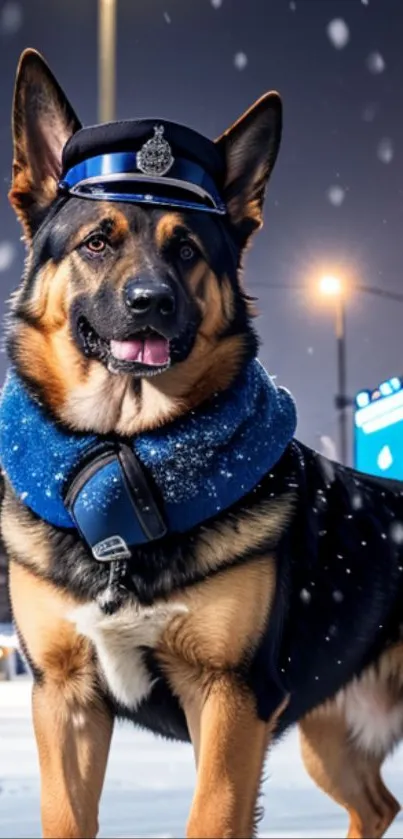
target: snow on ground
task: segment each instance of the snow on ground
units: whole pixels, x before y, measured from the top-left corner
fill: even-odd
[[[167,743],[124,724],[115,730],[101,807],[100,824],[100,837],[183,837],[195,777],[191,749],[187,745]],[[39,779],[36,753],[30,718],[30,682],[24,679],[9,683],[0,683],[0,837],[40,837],[39,806]],[[267,781],[264,786],[265,815],[260,830],[261,837],[341,837],[345,835],[347,822],[345,814],[313,785],[303,769],[298,748],[297,736],[294,730],[273,752],[266,768]],[[396,796],[403,798],[403,750],[399,750],[387,764],[385,778]],[[393,837],[403,837],[403,818],[398,818],[387,835]]]

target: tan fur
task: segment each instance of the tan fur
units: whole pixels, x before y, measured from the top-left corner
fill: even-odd
[[[211,683],[208,693],[203,697],[198,720],[194,721],[198,769],[197,782],[186,833],[188,839],[224,839],[228,837],[239,839],[249,839],[253,835],[256,816],[256,805],[267,748],[278,718],[285,705],[279,708],[267,724],[257,718],[254,698],[231,673],[225,673]]]
[[[64,421],[78,430],[91,430],[100,433],[115,432],[125,437],[163,425],[195,407],[210,395],[213,381],[217,390],[225,389],[231,382],[240,365],[243,351],[242,342],[237,335],[220,342],[214,350],[200,337],[197,341],[197,359],[192,355],[183,363],[154,378],[142,380],[139,397],[133,389],[130,377],[122,375],[113,376],[99,363],[93,360],[88,366],[88,373],[83,381],[70,376],[70,385],[67,397],[54,406],[58,414]],[[71,360],[74,369],[74,355]]]
[[[221,291],[221,302],[224,321],[227,325],[232,321],[234,314],[235,305],[234,296],[232,288],[230,281],[228,277],[224,277],[222,280]]]
[[[192,692],[191,690],[187,690],[183,700],[182,699],[190,738],[192,745],[196,768],[198,768],[200,755],[201,733],[201,715],[203,695],[201,690]]]
[[[291,494],[281,499],[272,499],[259,505],[253,510],[248,511],[247,515],[240,515],[237,519],[235,529],[232,519],[224,520],[219,527],[205,533],[201,533],[193,549],[198,570],[204,574],[219,567],[223,564],[232,562],[247,552],[257,551],[269,540],[273,545],[277,545],[286,527],[292,513],[293,503],[293,498]]]
[[[17,501],[10,491],[6,491],[5,497],[3,501],[3,513],[1,519],[1,533],[9,557],[17,557],[27,565],[37,572],[45,574],[50,571],[52,559],[52,552],[47,532],[49,527],[40,520],[33,521],[30,512]]]
[[[383,654],[376,664],[366,669],[360,676],[340,691],[335,698],[325,703],[307,716],[300,724],[302,754],[307,771],[316,783],[339,804],[347,809],[350,817],[349,839],[361,839],[382,837],[400,809],[400,805],[386,787],[381,777],[381,769],[383,762],[395,744],[402,739],[403,731],[403,644],[399,643]]]
[[[42,326],[45,331],[60,328],[65,323],[67,315],[66,294],[66,287],[68,286],[69,272],[69,267],[68,262],[63,261],[62,265],[58,267],[52,261],[48,261],[38,272],[36,280],[29,301],[28,312],[31,317],[37,319],[42,319]]]
[[[264,165],[268,162],[262,160],[261,164],[253,174],[249,173],[249,177],[245,179],[245,158],[253,162],[256,140],[253,131],[253,124],[249,123],[249,128],[238,134],[238,128],[246,125],[255,108],[270,101],[275,105],[281,103],[277,91],[272,91],[261,98],[249,109],[225,132],[215,141],[225,148],[227,160],[227,178],[224,190],[227,208],[234,224],[239,225],[247,218],[252,224],[250,232],[258,230],[263,225],[263,201],[258,188],[259,182],[263,183],[267,180],[268,172]],[[233,188],[236,183],[237,189]]]
[[[335,698],[321,706],[318,712],[325,716],[333,714],[335,708],[345,720],[351,737],[363,753],[383,759],[403,737],[403,644],[398,644],[382,656],[375,665],[371,666],[336,694]]]
[[[109,235],[111,242],[115,245],[121,244],[128,236],[130,232],[129,223],[127,217],[121,210],[114,206],[109,202],[100,202],[100,208],[101,212],[108,220],[111,224]],[[85,237],[81,237],[82,240]]]
[[[131,385],[130,378],[124,375],[112,376],[105,367],[95,360],[90,360],[87,376],[82,380],[72,381],[66,400],[62,405],[58,404],[58,413],[64,421],[78,430],[92,431],[95,427],[97,433],[105,434],[119,428],[129,428],[130,424],[135,427],[138,411],[138,399]],[[134,433],[128,430],[127,434]],[[125,433],[122,429],[119,433]]]
[[[33,718],[40,763],[42,788],[41,801],[41,814],[44,839],[59,837],[65,839],[91,839],[98,834],[98,809],[112,733],[113,723],[105,707],[100,704],[67,707],[63,691],[55,692],[46,684],[42,686],[35,686],[33,696]]]
[[[179,231],[183,231],[184,237],[190,241],[195,243],[202,254],[206,257],[203,244],[199,238],[189,226],[180,212],[174,212],[166,211],[157,224],[154,233],[154,238],[159,250],[163,249]]]
[[[155,227],[154,238],[158,248],[160,250],[170,241],[175,233],[175,230],[179,228],[186,229],[186,227],[183,216],[178,212],[166,211]]]
[[[228,297],[231,293],[228,282],[225,278],[221,284],[212,271],[209,271],[206,280],[206,288],[201,306],[203,314],[203,320],[199,332],[199,336],[203,339],[205,343],[212,343],[216,344],[221,339],[222,333],[229,322],[227,318]],[[226,305],[224,305],[223,294],[223,289],[225,289],[225,295]]]
[[[188,280],[188,287],[190,291],[195,297],[201,307],[205,306],[205,297],[208,292],[208,282],[210,273],[210,269],[204,260],[200,260],[196,265],[189,275]]]
[[[38,578],[28,569],[12,561],[10,567],[10,592],[14,615],[20,631],[26,642],[29,653],[36,667],[46,672],[47,679],[56,687],[63,688],[64,696],[67,704],[87,702],[95,699],[95,668],[92,660],[91,647],[88,641],[77,635],[68,617],[69,613],[80,604],[75,599],[63,592],[58,591],[54,585]]]
[[[50,71],[34,50],[25,50],[20,59],[17,71],[13,103],[13,171],[12,186],[9,192],[9,199],[23,227],[27,242],[32,238],[30,215],[33,205],[38,209],[46,209],[57,195],[59,171],[50,165],[48,171],[38,169],[33,162],[32,147],[48,136],[54,161],[60,161],[63,147],[78,125],[74,112],[70,109],[60,107]],[[36,136],[32,138],[32,123],[28,131],[26,118],[33,90],[40,93],[36,129]]]
[[[185,709],[198,767],[198,780],[187,830],[187,837],[252,837],[255,807],[268,740],[275,719],[266,724],[258,720],[254,698],[231,673],[242,662],[251,656],[264,629],[275,590],[275,562],[269,557],[262,557],[244,566],[233,568],[170,598],[170,603],[178,602],[188,610],[173,619],[163,634],[158,647],[158,656],[172,687]]]
[[[25,150],[16,143],[15,148],[16,157],[13,162],[13,184],[11,189],[8,194],[9,199],[22,225],[27,240],[31,240],[31,230],[27,221],[26,207],[30,202],[30,197],[35,189],[32,173],[24,161]],[[41,189],[38,195],[36,203],[38,207],[45,209],[54,199],[56,195],[56,185],[54,179],[49,177],[41,183]]]
[[[251,837],[257,796],[270,729],[269,725],[258,720],[253,697],[230,672],[242,662],[250,658],[265,626],[275,589],[275,565],[270,557],[263,557],[247,565],[233,568],[190,588],[169,600],[186,606],[187,612],[174,618],[162,635],[158,655],[167,678],[185,710],[198,768],[198,779],[187,831],[187,837]]]
[[[111,204],[106,202],[96,202],[91,208],[91,217],[88,221],[77,228],[71,236],[66,249],[66,256],[71,257],[76,249],[88,236],[101,228],[103,224],[108,223],[108,237],[113,245],[119,245],[127,239],[129,235],[129,223],[127,218],[123,212]],[[96,287],[96,280],[91,271],[85,272],[84,270],[83,276],[88,278],[88,286]],[[76,261],[80,261],[79,256]]]
[[[40,762],[42,787],[41,810],[44,837],[94,837],[98,829],[98,807],[112,732],[112,720],[98,693],[92,649],[88,640],[78,635],[66,616],[77,603],[74,599],[59,591],[52,585],[36,578],[30,571],[12,562],[10,570],[10,588],[15,618],[35,666],[44,672],[43,680],[35,684],[33,696],[33,717]]]
[[[71,335],[68,319],[68,311],[73,298],[70,282],[70,261],[68,257],[57,267],[51,261],[42,269],[35,284],[28,311],[29,315],[36,320],[36,325],[24,323],[19,325],[19,336],[16,353],[20,370],[29,378],[39,385],[45,394],[48,405],[57,412],[60,405],[64,404],[69,390],[76,383],[85,381],[89,363],[76,346]]]
[[[359,749],[351,738],[344,719],[334,703],[331,711],[329,707],[325,715],[321,710],[311,713],[300,725],[302,755],[306,769],[316,784],[339,804],[347,810],[350,819],[348,835],[349,839],[376,839],[383,836],[401,807],[383,783],[380,773],[382,758],[371,756]]]
[[[65,422],[80,430],[91,430],[95,427],[98,433],[105,434],[115,432],[123,436],[131,436],[136,433],[158,427],[181,415],[185,401],[179,397],[172,395],[153,379],[142,381],[140,395],[134,390],[130,377],[122,375],[112,377],[104,367],[97,362],[91,362],[88,376],[84,382],[79,382],[71,388],[65,404],[58,406],[58,412]]]
[[[214,342],[199,333],[193,351],[184,363],[176,365],[158,378],[154,385],[165,392],[172,399],[176,398],[178,402],[176,410],[189,410],[195,407],[210,395],[213,389],[217,391],[223,390],[230,385],[240,368],[244,352],[243,339],[238,336],[234,336]]]
[[[265,627],[275,589],[275,563],[273,558],[265,556],[239,566],[231,568],[173,595],[169,599],[170,604],[180,603],[187,611],[175,617],[163,634],[158,649],[158,654],[164,661],[169,662],[166,666],[170,681],[177,681],[173,673],[177,664],[181,672],[188,667],[190,680],[200,671],[205,675],[208,682],[209,674],[233,668],[252,655]]]
[[[71,339],[66,322],[57,333],[47,333],[27,324],[22,325],[20,329],[18,347],[16,353],[21,371],[31,379],[44,390],[49,407],[57,412],[60,405],[64,404],[69,386],[77,375],[81,378],[83,363],[82,359]],[[69,380],[63,377],[60,367],[61,358],[63,372],[69,370]]]

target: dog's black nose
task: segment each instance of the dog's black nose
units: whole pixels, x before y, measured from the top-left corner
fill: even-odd
[[[174,294],[170,287],[164,282],[155,280],[151,281],[139,278],[130,280],[126,285],[124,291],[124,296],[126,304],[133,313],[138,316],[158,316],[164,318],[175,314],[176,302]]]

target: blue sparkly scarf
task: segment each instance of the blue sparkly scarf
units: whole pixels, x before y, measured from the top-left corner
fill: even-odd
[[[159,429],[133,436],[131,445],[137,457],[150,473],[160,491],[169,532],[184,532],[228,508],[252,490],[280,458],[294,434],[296,425],[296,411],[293,399],[289,392],[274,383],[258,360],[254,359],[245,368],[231,388],[218,394],[185,416]],[[86,434],[71,433],[50,418],[29,394],[15,371],[11,370],[8,374],[0,399],[0,458],[2,466],[21,501],[44,520],[55,526],[70,528],[75,526],[65,502],[65,492],[72,474],[91,449],[100,444],[101,438]],[[91,498],[101,517],[105,488],[100,487],[101,497]]]

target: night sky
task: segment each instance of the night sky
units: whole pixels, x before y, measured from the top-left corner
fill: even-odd
[[[163,117],[183,122],[214,138],[264,92],[275,87],[283,97],[285,122],[282,148],[268,192],[264,226],[247,258],[245,281],[248,290],[259,297],[263,363],[294,393],[299,409],[298,437],[309,444],[320,448],[322,435],[338,439],[333,400],[336,383],[336,366],[332,308],[315,294],[315,281],[322,270],[340,273],[347,281],[403,291],[402,274],[403,250],[403,0],[192,0],[118,0],[118,117]],[[2,314],[8,294],[17,286],[24,257],[19,228],[6,199],[11,167],[10,109],[15,70],[20,51],[27,46],[38,48],[49,62],[82,121],[89,124],[97,121],[97,0],[1,0],[0,5],[0,126],[0,269]],[[383,379],[403,374],[402,341],[403,305],[357,293],[348,300],[348,386],[351,394],[364,387],[374,387]],[[6,357],[0,355],[0,380],[5,375]],[[305,286],[305,291],[294,291],[286,286]]]

